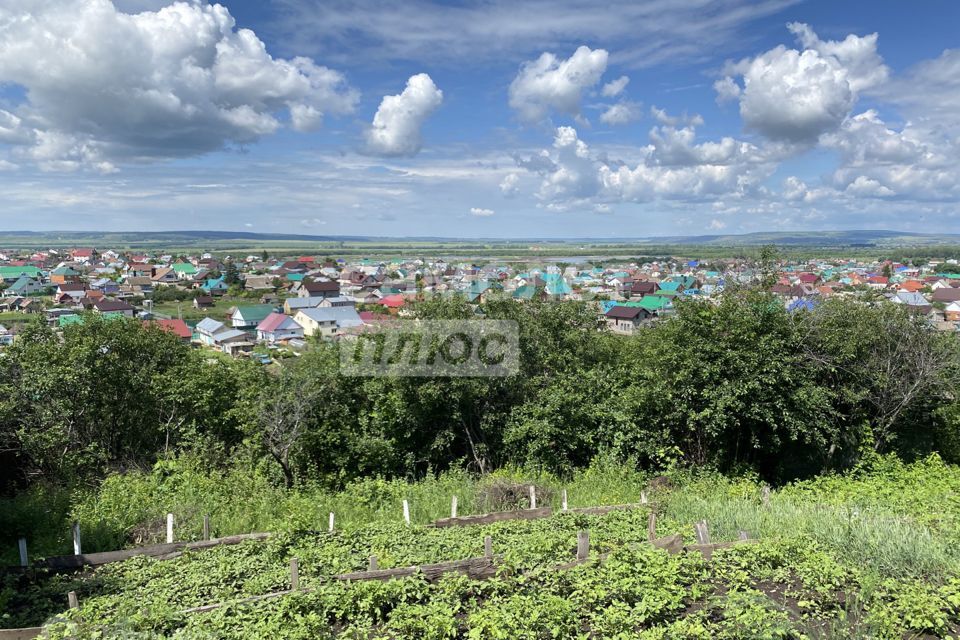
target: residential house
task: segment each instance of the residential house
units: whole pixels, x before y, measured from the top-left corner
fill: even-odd
[[[258,340],[274,343],[295,338],[304,338],[304,329],[294,319],[287,315],[275,312],[266,317],[257,327],[257,336]]]
[[[27,296],[41,292],[46,288],[39,280],[26,276],[22,276],[13,284],[3,291],[3,295],[8,296]]]
[[[170,333],[180,338],[182,342],[189,344],[193,336],[193,332],[183,320],[177,319],[158,319],[144,322],[145,326],[155,326],[162,330]]]
[[[649,310],[639,306],[622,306],[618,305],[613,307],[604,314],[607,326],[611,331],[624,334],[631,334],[646,320],[650,319],[653,315]]]
[[[192,305],[195,309],[208,309],[214,307],[214,299],[210,296],[201,296],[203,295],[194,297]]]
[[[298,297],[305,298],[311,298],[315,297],[326,298],[338,297],[340,294],[340,286],[338,282],[330,280],[319,280],[315,281],[309,280],[305,280],[300,283],[297,292]]]
[[[93,310],[102,314],[116,314],[131,318],[135,316],[135,309],[127,302],[120,300],[101,299],[93,304]]]
[[[217,336],[231,330],[223,323],[212,318],[207,317],[200,321],[195,327],[198,339],[202,343],[209,346],[215,346]]]
[[[269,315],[275,311],[274,307],[270,305],[242,305],[235,308],[231,316],[232,326],[236,329],[254,329],[258,325]]]
[[[220,296],[226,294],[229,288],[222,277],[214,279],[212,278],[208,278],[201,287],[205,291],[212,296]]]
[[[303,329],[305,336],[317,335],[326,337],[333,336],[338,330],[362,326],[362,322],[354,307],[331,307],[327,308],[314,308],[300,309],[293,318]]]

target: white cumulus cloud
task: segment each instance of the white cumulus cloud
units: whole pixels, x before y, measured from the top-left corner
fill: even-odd
[[[540,122],[554,111],[573,116],[580,116],[582,96],[586,90],[597,85],[606,69],[608,54],[606,50],[581,46],[567,59],[561,59],[551,53],[545,52],[538,59],[524,63],[509,88],[509,104],[518,114],[521,119],[527,122]]]
[[[608,107],[600,117],[601,122],[610,126],[624,125],[642,118],[641,104],[629,101],[621,101]]]
[[[862,37],[851,34],[841,42],[820,40],[808,25],[792,22],[788,27],[797,36],[804,48],[800,50],[779,46],[751,59],[747,59],[730,66],[729,73],[714,84],[720,100],[739,99],[741,117],[747,126],[772,139],[796,143],[813,143],[822,135],[836,129],[852,109],[860,92],[886,81],[888,71],[877,52],[877,33]],[[742,86],[735,80],[737,76],[742,80]]]
[[[289,59],[273,58],[253,30],[237,29],[227,7],[199,2],[182,2],[132,15],[118,11],[109,0],[22,0],[0,6],[0,82],[24,87],[26,97],[8,113],[0,115],[0,140],[18,145],[20,154],[46,168],[71,169],[88,166],[105,170],[118,161],[188,157],[223,148],[230,143],[249,143],[283,126],[282,114],[285,110],[294,129],[303,130],[318,127],[323,114],[348,114],[354,109],[359,97],[340,73],[302,57]]]
[[[481,217],[487,217],[492,216],[496,213],[493,209],[474,207],[470,209],[470,214],[474,216]]]
[[[422,73],[410,77],[403,92],[397,95],[390,95],[383,98],[375,115],[372,124],[366,131],[367,151],[372,154],[388,156],[412,156],[419,152],[421,145],[421,129],[424,122],[442,103],[443,93],[438,89],[429,75]]]
[[[602,89],[601,94],[604,97],[617,97],[623,92],[629,82],[629,77],[625,75],[618,77],[617,79],[605,84]]]

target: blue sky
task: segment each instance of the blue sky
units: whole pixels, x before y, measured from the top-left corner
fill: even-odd
[[[624,237],[785,230],[882,228],[960,233],[960,4],[942,0],[913,5],[893,0],[862,3],[786,0],[660,0],[599,8],[586,1],[385,2],[313,0],[172,3],[153,0],[9,0],[0,7],[0,229],[63,230],[207,229],[338,235],[485,237]]]

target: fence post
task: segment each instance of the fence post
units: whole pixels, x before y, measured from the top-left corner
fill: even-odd
[[[211,539],[210,528],[210,515],[204,515],[203,520],[203,525],[202,536],[203,540],[207,541]]]
[[[529,487],[529,491],[530,509],[537,509],[536,495],[536,491],[535,486],[531,484]]]
[[[458,497],[453,494],[451,502],[451,518],[456,518],[458,509]]]
[[[330,512],[329,515],[329,532],[333,534],[335,527],[335,517],[334,512]]]
[[[640,498],[641,505],[642,504],[648,504],[648,500],[647,496],[646,491],[641,491]]]
[[[563,488],[562,495],[562,511],[567,511],[568,509],[568,497],[567,490]]]
[[[651,512],[648,517],[648,540],[652,541],[656,539],[656,529],[657,517],[655,512]]]
[[[378,558],[374,555],[370,555],[368,562],[368,571],[374,571],[378,570]]]
[[[770,496],[771,490],[768,485],[764,485],[761,490],[761,499],[763,506],[769,508],[770,504]]]
[[[174,517],[172,513],[168,513],[166,517],[166,541],[168,544],[174,542]]]
[[[67,595],[68,595],[68,602],[69,608],[74,609],[78,608],[79,606],[77,595],[74,591],[70,591]]]
[[[695,533],[698,544],[710,544],[710,538],[708,526],[705,519],[695,523]]]
[[[27,539],[21,536],[18,541],[19,554],[20,558],[20,566],[24,567],[28,566]]]
[[[290,560],[290,577],[291,591],[299,591],[299,573],[298,558],[292,557]]]
[[[411,524],[409,506],[408,500],[404,499],[403,502],[403,515],[405,522],[408,526]]]
[[[577,560],[586,560],[589,555],[589,549],[590,545],[589,538],[589,531],[585,530],[578,531],[577,540]]]
[[[488,535],[484,537],[484,553],[485,557],[491,558],[493,556],[492,547],[492,537]]]
[[[74,555],[81,555],[82,552],[80,527],[79,522],[75,521],[72,526],[72,533],[73,541]]]

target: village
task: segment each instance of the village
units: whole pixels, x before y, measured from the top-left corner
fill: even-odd
[[[194,255],[161,255],[89,248],[28,252],[0,251],[0,346],[14,342],[19,327],[35,314],[43,314],[51,325],[60,328],[84,321],[85,313],[135,318],[176,334],[185,342],[233,356],[253,356],[267,365],[275,354],[296,355],[311,338],[336,340],[403,319],[418,296],[461,296],[474,305],[498,296],[523,302],[533,300],[578,300],[595,306],[599,328],[626,335],[673,312],[676,301],[691,297],[715,300],[726,287],[757,282],[757,267],[742,259],[699,260],[684,258],[657,261],[525,262],[479,265],[468,261],[436,259],[347,260],[308,255],[281,257],[258,255],[217,257],[209,253]],[[871,299],[902,305],[940,330],[955,331],[960,325],[960,267],[954,259],[905,264],[886,261],[841,259],[779,263],[771,289],[790,311],[810,310],[828,297],[872,294]]]

